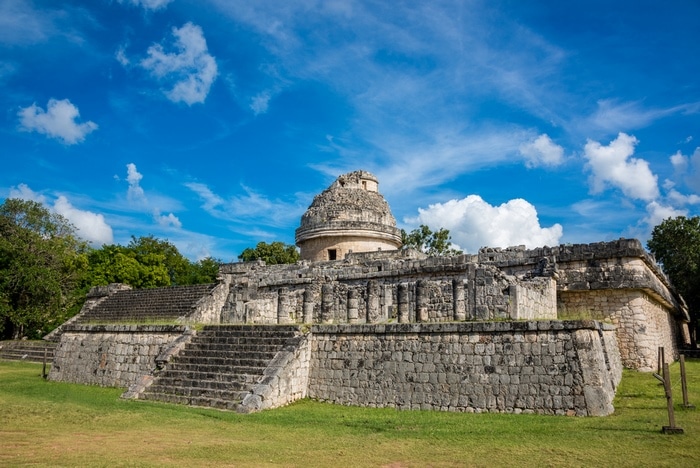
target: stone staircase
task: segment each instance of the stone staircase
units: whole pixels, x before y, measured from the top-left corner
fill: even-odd
[[[9,360],[35,362],[40,363],[44,361],[46,351],[46,362],[51,364],[57,343],[40,340],[33,341],[27,340],[9,340],[7,341],[0,341],[0,359]]]
[[[210,293],[216,284],[180,286],[151,289],[124,290],[118,291],[106,298],[79,318],[76,324],[135,322],[151,322],[155,321],[172,322],[179,318],[188,316],[192,313],[197,302]]]
[[[263,377],[263,373],[269,363],[288,341],[301,334],[298,326],[223,325],[221,326],[207,326],[188,342],[182,351],[172,358],[165,368],[156,374],[154,382],[140,395],[141,399],[196,406],[212,407],[220,409],[235,410],[256,383]]]

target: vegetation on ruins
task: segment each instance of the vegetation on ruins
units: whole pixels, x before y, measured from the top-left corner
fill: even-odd
[[[444,228],[434,231],[426,225],[421,225],[420,227],[413,230],[409,233],[402,229],[401,234],[403,249],[412,248],[432,256],[443,256],[458,255],[464,253],[460,250],[454,249],[451,241],[451,237],[448,230]]]
[[[671,365],[676,425],[684,429],[684,435],[662,435],[661,427],[669,424],[663,387],[648,373],[625,371],[614,402],[615,414],[599,418],[587,418],[525,414],[473,414],[350,407],[303,400],[283,408],[246,415],[209,409],[118,399],[123,390],[41,380],[41,364],[0,362],[0,419],[3,431],[0,440],[0,465],[75,466],[301,466],[305,467],[350,466],[620,466],[655,466],[700,467],[697,435],[700,431],[700,411],[682,409],[678,380],[679,364]],[[697,405],[700,400],[700,360],[687,360],[689,402]]]
[[[255,248],[247,248],[238,256],[238,260],[245,261],[263,260],[267,265],[284,264],[295,264],[300,258],[300,254],[294,245],[290,245],[276,241],[269,244],[265,242],[259,242]]]
[[[127,246],[107,245],[97,249],[90,247],[78,238],[75,228],[64,217],[52,212],[37,202],[17,199],[6,199],[0,206],[0,338],[40,338],[78,312],[84,301],[86,292],[93,286],[119,282],[138,288],[208,283],[215,282],[220,261],[208,257],[193,263],[181,255],[175,246],[166,240],[157,239],[152,236],[133,238]]]
[[[691,329],[696,331],[690,334],[696,338],[700,313],[700,217],[696,216],[689,218],[679,216],[674,218],[668,218],[654,228],[650,239],[647,244],[649,250],[661,264],[663,269],[676,289],[686,301],[691,315]]]

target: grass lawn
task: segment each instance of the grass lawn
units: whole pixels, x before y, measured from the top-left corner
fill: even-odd
[[[0,466],[302,466],[306,467],[371,466],[401,467],[448,466],[647,466],[700,467],[700,410],[683,410],[678,363],[671,366],[677,426],[684,428],[684,435],[661,435],[661,426],[669,425],[662,385],[649,374],[626,371],[615,401],[615,414],[601,418],[585,418],[535,415],[471,414],[342,407],[305,400],[284,408],[248,415],[154,403],[118,400],[122,390],[42,381],[41,365],[0,361]],[[700,408],[700,360],[685,363],[689,374],[690,402]]]

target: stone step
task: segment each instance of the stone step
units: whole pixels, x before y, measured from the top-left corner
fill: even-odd
[[[143,397],[147,400],[152,400],[175,404],[203,407],[209,407],[219,409],[234,410],[238,407],[242,400],[221,400],[206,398],[175,395],[168,393],[150,394],[144,393]]]
[[[259,338],[241,337],[235,338],[225,337],[220,337],[212,338],[197,336],[188,345],[193,348],[210,349],[221,348],[225,349],[228,348],[254,346],[270,346],[280,348],[286,344],[292,337],[276,338]]]
[[[153,385],[157,384],[161,378],[170,380],[193,381],[220,382],[224,384],[234,384],[239,383],[249,385],[255,384],[262,375],[260,372],[250,373],[230,373],[205,371],[169,369],[160,373]]]
[[[174,357],[171,362],[174,366],[184,364],[191,364],[201,366],[220,366],[224,367],[228,366],[249,367],[266,367],[269,362],[274,356],[270,357],[256,357],[256,355],[242,355],[226,357],[215,356],[204,354],[198,355],[186,354],[188,355]]]
[[[152,385],[149,389],[158,388],[180,387],[205,388],[221,390],[244,391],[247,389],[259,379],[259,376],[252,376],[240,375],[238,379],[226,381],[217,380],[195,379],[184,378],[177,376],[160,377],[157,382]]]
[[[193,353],[197,352],[209,354],[222,353],[277,353],[283,344],[246,344],[244,345],[226,344],[203,342],[191,342],[186,347],[188,353]]]
[[[265,365],[259,366],[218,365],[213,365],[209,366],[205,365],[184,363],[171,363],[168,368],[168,372],[169,370],[184,372],[198,372],[209,375],[226,374],[249,374],[251,375],[262,374],[266,366]]]
[[[144,393],[147,394],[162,394],[166,393],[179,396],[189,397],[204,398],[218,400],[233,400],[242,401],[249,392],[248,390],[217,389],[197,387],[176,387],[153,386]]]
[[[217,351],[187,350],[187,353],[174,357],[172,362],[181,362],[195,364],[199,363],[206,364],[215,364],[220,360],[222,365],[231,364],[233,360],[244,361],[268,361],[274,357],[278,350],[275,349],[267,351],[250,351],[233,349],[226,351]],[[259,364],[240,364],[246,366]]]

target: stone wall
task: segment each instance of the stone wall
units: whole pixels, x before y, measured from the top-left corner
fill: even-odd
[[[556,318],[555,283],[549,278],[530,278],[523,280],[505,274],[494,266],[473,263],[470,256],[418,258],[395,251],[393,258],[388,259],[382,254],[354,256],[347,261],[305,263],[265,267],[255,262],[244,272],[245,265],[226,265],[222,267],[222,276],[228,276],[231,285],[221,321],[268,324],[279,323],[326,323],[441,322],[471,320]]]
[[[284,406],[292,402],[307,397],[309,373],[311,357],[311,340],[308,335],[298,337],[274,358],[265,370],[263,379],[254,386],[249,395],[245,397],[237,412],[246,413]]]
[[[115,387],[127,387],[135,383],[143,376],[151,373],[156,367],[155,359],[179,337],[188,330],[186,326],[102,325],[72,325],[63,329],[60,342],[54,353],[54,359],[49,375],[50,380]]]
[[[578,322],[539,321],[535,322],[499,322],[432,324],[340,325],[320,325],[312,327],[313,336],[308,396],[335,403],[364,406],[475,412],[544,413],[548,414],[605,415],[613,412],[612,401],[621,376],[621,366],[612,327],[592,321]]]
[[[664,347],[666,361],[672,361],[678,354],[676,335],[679,331],[677,323],[673,319],[673,315],[651,296],[640,290],[622,289],[607,289],[609,290],[560,292],[559,317],[565,319],[589,318],[613,322],[617,329],[617,336],[622,362],[625,367],[646,371],[651,371],[657,369],[658,347]]]

